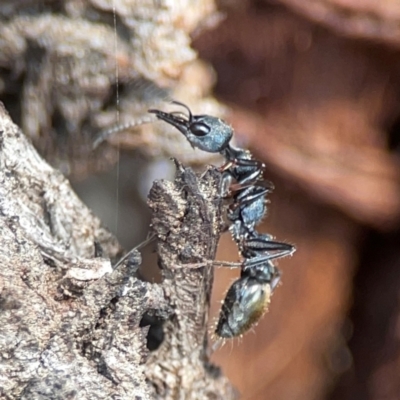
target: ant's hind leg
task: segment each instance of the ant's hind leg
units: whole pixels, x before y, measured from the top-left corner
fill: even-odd
[[[113,267],[114,270],[120,265],[131,258],[138,250],[144,247],[148,244],[152,242],[156,238],[155,234],[151,234],[149,237],[132,249],[121,258]]]

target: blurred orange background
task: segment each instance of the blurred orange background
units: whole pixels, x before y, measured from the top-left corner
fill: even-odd
[[[213,357],[240,391],[243,399],[254,400],[271,399],[303,400],[320,399],[400,399],[400,302],[400,245],[399,222],[400,200],[399,125],[400,63],[400,4],[389,1],[306,1],[286,0],[273,2],[263,1],[231,2],[225,19],[218,27],[195,38],[194,44],[202,58],[210,63],[216,71],[216,96],[231,107],[230,119],[241,141],[268,165],[265,177],[273,181],[277,189],[271,197],[270,212],[260,229],[298,246],[295,255],[278,263],[283,272],[282,284],[274,294],[269,312],[252,332],[217,351]],[[237,272],[220,268],[215,285],[214,313],[218,313],[219,301]],[[235,259],[235,246],[227,236],[221,241],[219,259]]]

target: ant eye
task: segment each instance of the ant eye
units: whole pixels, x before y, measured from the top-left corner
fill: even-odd
[[[190,131],[196,136],[206,136],[210,131],[210,127],[204,123],[200,122],[196,122],[190,125]]]

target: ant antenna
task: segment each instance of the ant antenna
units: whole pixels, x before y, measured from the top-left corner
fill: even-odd
[[[171,104],[175,104],[184,107],[188,112],[188,122],[190,122],[190,124],[193,120],[193,116],[191,111],[189,107],[186,105],[178,101],[172,99]]]
[[[140,119],[124,124],[120,124],[100,132],[96,138],[93,143],[93,150],[94,150],[109,137],[114,134],[122,132],[149,123],[155,122],[154,117],[147,116]]]

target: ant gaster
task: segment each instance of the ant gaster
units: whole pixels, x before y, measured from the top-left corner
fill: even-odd
[[[233,238],[237,244],[244,261],[240,262],[241,273],[240,278],[233,283],[227,293],[223,303],[215,332],[221,338],[231,338],[243,334],[259,321],[267,308],[273,291],[280,281],[280,272],[271,260],[293,254],[295,247],[289,244],[275,241],[271,235],[258,233],[255,228],[260,223],[266,212],[266,195],[274,189],[272,183],[264,180],[263,175],[265,165],[254,158],[248,150],[233,147],[230,143],[233,136],[233,129],[225,122],[219,118],[207,115],[193,115],[190,109],[184,104],[175,101],[171,103],[184,107],[187,111],[188,115],[178,112],[169,113],[153,109],[148,111],[159,119],[168,123],[178,129],[187,139],[192,146],[211,153],[220,153],[226,160],[225,165],[221,167],[222,175],[221,196],[232,200],[228,210],[227,217],[232,224],[230,230]]]

